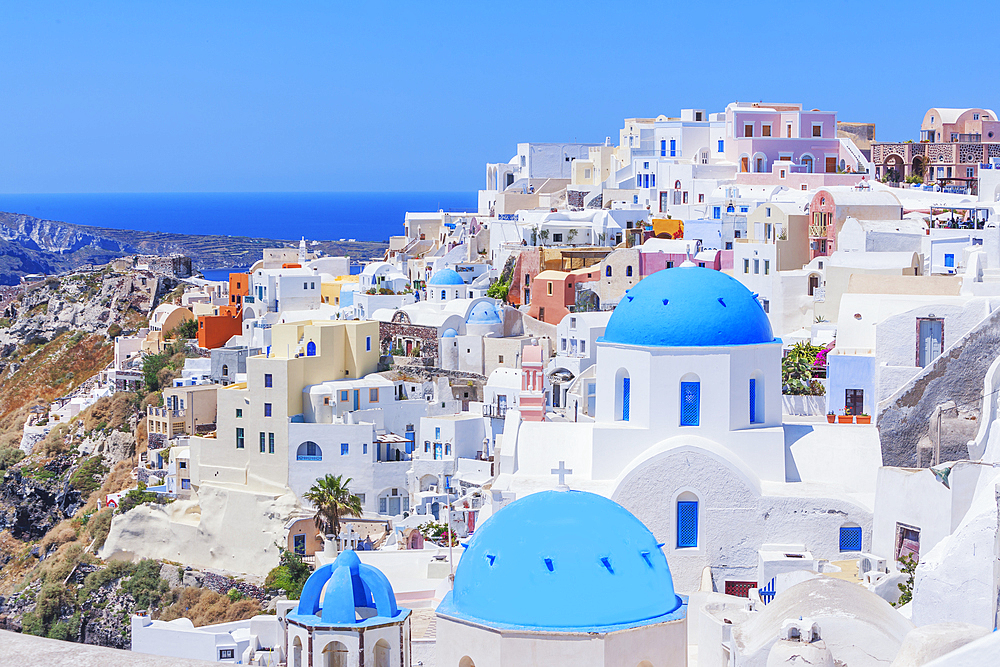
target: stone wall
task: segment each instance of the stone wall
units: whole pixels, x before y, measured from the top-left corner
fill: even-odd
[[[930,445],[930,421],[936,407],[953,400],[961,419],[968,421],[978,419],[982,403],[982,388],[986,373],[1000,351],[1000,309],[986,318],[965,336],[957,341],[905,385],[878,406],[877,421],[883,456],[883,466],[920,467],[930,463],[926,450]],[[940,458],[942,462],[968,458],[968,429],[942,427]]]
[[[432,365],[436,364],[438,359],[438,347],[437,328],[400,322],[379,322],[380,350],[382,354],[389,354],[398,339],[409,340],[419,343],[420,351],[420,357],[425,360],[429,359]]]

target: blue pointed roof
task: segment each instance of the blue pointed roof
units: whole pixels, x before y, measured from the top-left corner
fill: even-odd
[[[460,275],[454,270],[450,268],[445,268],[435,273],[426,283],[430,286],[451,285],[463,285],[464,281]]]
[[[602,341],[646,347],[678,347],[727,346],[775,342],[770,323],[755,295],[737,280],[719,271],[701,267],[678,267],[659,271],[645,278],[627,291],[608,321]]]
[[[477,529],[457,567],[453,589],[442,602],[437,613],[490,626],[571,631],[614,630],[683,618],[687,605],[675,593],[669,566],[652,532],[624,507],[602,496],[578,491],[548,491],[527,495],[497,512]]]
[[[334,562],[319,567],[305,582],[298,606],[287,616],[307,626],[360,626],[381,624],[390,621],[399,621],[409,614],[409,610],[397,608],[394,593],[390,583],[383,573],[375,567],[363,564],[353,550],[346,550],[339,555]]]

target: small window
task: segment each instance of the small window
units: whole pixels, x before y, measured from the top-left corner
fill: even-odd
[[[498,355],[498,363],[502,364],[504,363],[504,359],[503,355]]]
[[[980,120],[980,114],[978,113],[974,113],[973,116],[973,120]]]
[[[178,461],[178,465],[179,469],[186,469],[187,467],[187,463],[184,461]]]
[[[753,262],[753,273],[756,275],[760,273],[759,268],[760,270],[760,263],[759,259],[754,259]]]
[[[753,138],[753,123],[746,123],[744,126],[744,137]]]
[[[349,453],[349,443],[342,443],[341,446],[341,455],[348,455]]]
[[[369,336],[367,337],[366,338],[366,351],[371,351],[371,337]]]
[[[677,502],[677,548],[696,548],[698,545],[698,501],[685,500]]]
[[[822,137],[822,124],[814,123],[812,126],[812,137]]]
[[[570,329],[576,329],[576,318],[571,316],[570,321]]]
[[[674,262],[672,261],[667,261],[666,264],[666,268],[673,268],[674,266]]]
[[[374,403],[379,402],[379,388],[370,388],[369,393],[369,402]]]
[[[762,307],[765,313],[769,313],[769,300],[765,299],[763,300],[762,301]]]
[[[445,446],[445,453],[446,455],[450,455],[452,446],[450,443],[446,443]]]
[[[862,549],[862,530],[860,526],[845,526],[840,528],[839,550],[842,552],[860,552]]]
[[[270,454],[275,454],[275,434],[272,432],[268,434],[268,450]]]
[[[435,440],[440,440],[441,436],[441,431],[440,427],[435,427]]]
[[[769,260],[764,260],[764,275],[769,275],[769,264],[770,264]]]
[[[425,441],[424,447],[424,451],[425,453],[430,451],[430,441]]]
[[[718,152],[723,154],[724,150],[724,140],[720,139],[719,141],[718,139]]]
[[[347,390],[344,390],[340,391],[340,400],[341,402],[345,402],[349,400],[349,391]]]
[[[219,660],[230,660],[234,659],[235,649],[219,649]]]
[[[762,130],[761,135],[764,137],[770,137],[771,135],[771,125],[769,124],[763,124],[762,126]]]
[[[632,270],[632,266],[630,265],[626,267],[626,275],[627,277],[631,277],[633,273]]]
[[[244,429],[237,427],[236,430],[236,449],[244,449],[245,442]]]
[[[744,272],[745,274],[749,274],[750,270],[750,261],[749,259],[745,259],[743,260],[744,264]]]
[[[264,403],[264,416],[267,417],[271,417],[272,415],[272,404],[270,403]]]
[[[713,207],[713,219],[717,219],[715,220],[721,219],[721,208],[720,206],[717,206]]]
[[[547,284],[547,294],[552,296],[553,292],[553,284],[550,280]]]
[[[740,212],[746,214],[744,213],[748,213],[748,207],[746,206],[741,206],[740,208]]]
[[[237,408],[236,411],[236,418],[242,418],[243,414],[243,410],[239,408]]]
[[[701,192],[698,196],[698,199],[699,203],[704,203],[705,199],[705,195],[702,193]]]
[[[644,164],[643,168],[647,170],[649,169],[649,162],[647,161],[648,162],[644,162]]]
[[[732,250],[733,248],[733,242],[730,241],[725,243],[725,249],[728,250]]]
[[[260,453],[265,453],[266,449],[266,436],[265,432],[259,432],[259,441]]]
[[[273,385],[272,375],[270,374],[265,374],[264,377],[264,386],[270,389]]]
[[[612,268],[609,264],[606,268],[605,273],[606,277],[612,277]]]
[[[363,454],[367,454],[368,452],[368,445],[367,443],[363,443]],[[359,497],[363,497],[363,494],[359,494],[358,493]]]

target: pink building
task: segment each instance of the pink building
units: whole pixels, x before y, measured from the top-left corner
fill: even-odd
[[[527,346],[523,350],[521,375],[522,379],[521,393],[519,399],[519,407],[523,421],[545,421],[545,410],[546,406],[544,364],[542,347],[536,344]]]
[[[725,151],[727,159],[737,164],[739,173],[770,173],[775,162],[784,161],[791,163],[789,170],[804,173],[836,173],[838,169],[857,168],[857,160],[848,153],[842,154],[840,141],[837,137],[836,112],[814,110],[806,111],[798,104],[732,103],[726,109],[726,142]]]
[[[555,325],[559,323],[565,315],[569,314],[569,307],[575,305],[576,294],[575,287],[576,281],[572,273],[553,270],[546,270],[537,274],[534,278],[530,294],[529,316],[544,322]]]

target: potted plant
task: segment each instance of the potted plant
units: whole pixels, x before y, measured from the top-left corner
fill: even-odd
[[[850,409],[845,409],[842,414],[838,415],[838,423],[843,424],[852,424],[854,420],[853,416],[851,414]]]
[[[836,419],[836,414],[832,411],[831,411],[827,413],[827,419],[830,424],[835,423]]]
[[[856,422],[859,424],[871,424],[871,416],[865,413],[862,413],[857,416]]]

